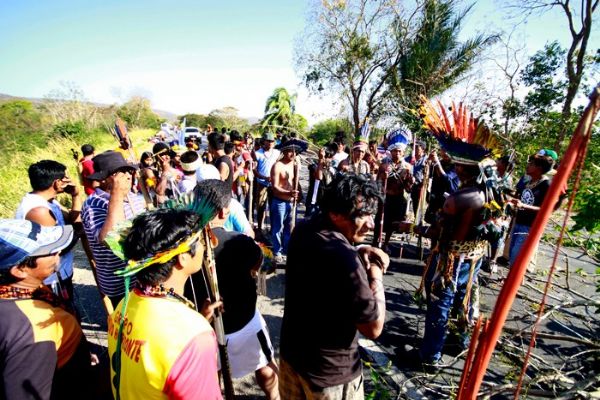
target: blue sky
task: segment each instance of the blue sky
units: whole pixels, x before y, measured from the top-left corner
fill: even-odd
[[[238,107],[242,116],[261,117],[265,100],[275,87],[283,86],[299,93],[298,110],[312,121],[328,116],[333,108],[327,101],[308,97],[293,69],[293,45],[304,26],[308,2],[297,0],[262,1],[258,0],[233,1],[197,0],[176,1],[140,0],[69,1],[65,0],[1,0],[0,8],[0,93],[21,96],[41,97],[60,86],[59,81],[72,81],[81,87],[89,100],[107,103],[121,102],[131,95],[139,94],[150,98],[154,107],[177,113],[194,112],[207,113],[212,109],[228,106]],[[565,41],[567,32],[561,16],[547,15],[529,23],[523,30],[523,37],[531,51],[541,48],[546,41],[556,39]],[[504,10],[497,7],[500,1],[479,0],[469,18],[465,35],[487,29],[508,29],[513,22],[507,23]]]

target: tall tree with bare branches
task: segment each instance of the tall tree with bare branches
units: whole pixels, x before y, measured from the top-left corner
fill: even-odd
[[[526,18],[534,14],[542,14],[553,9],[560,9],[567,19],[571,41],[566,56],[566,72],[568,84],[562,108],[562,114],[563,124],[554,146],[556,150],[560,149],[568,129],[567,122],[571,115],[573,102],[579,89],[585,69],[589,40],[592,30],[593,16],[599,4],[600,0],[583,0],[579,1],[563,0],[533,0],[523,1],[519,0],[512,5],[523,11]]]
[[[396,42],[392,34],[392,24],[399,13],[398,1],[380,0],[323,0],[314,3],[313,12],[308,18],[305,31],[296,49],[297,69],[309,89],[315,93],[323,91],[340,94],[349,104],[351,111],[351,118],[356,136],[366,118],[370,118],[383,103],[382,93],[393,67],[399,63],[400,57]]]

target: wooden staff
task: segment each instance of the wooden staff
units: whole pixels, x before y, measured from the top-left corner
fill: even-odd
[[[226,400],[233,400],[235,395],[230,365],[227,350],[227,346],[223,324],[222,315],[218,309],[214,310],[213,326],[216,334],[221,364],[221,375],[223,382]],[[208,294],[212,303],[220,300],[220,295],[217,276],[216,267],[213,251],[210,228],[207,226],[203,231],[205,245],[205,249],[202,273],[208,285]]]
[[[381,172],[383,177],[382,187],[382,191],[383,199],[380,206],[380,214],[378,232],[376,233],[376,237],[375,244],[376,242],[376,247],[381,248],[382,246],[383,235],[384,225],[384,213],[386,197],[387,186],[388,174],[387,169]]]
[[[294,149],[294,170],[293,187],[293,191],[296,192],[298,191],[299,183],[299,163],[296,153]],[[290,228],[290,233],[294,229],[296,221],[297,200],[297,196],[294,196],[292,204],[292,216]]]
[[[253,169],[253,161],[252,158],[249,162],[248,176],[246,180],[248,183],[248,190],[247,205],[248,203],[247,212],[247,217],[249,222],[252,227],[253,225],[253,188],[254,190],[253,182],[254,178]]]
[[[476,399],[486,371],[510,310],[525,276],[527,267],[535,252],[535,247],[540,240],[556,204],[571,175],[574,168],[579,167],[585,158],[588,144],[591,139],[592,126],[597,115],[600,110],[600,84],[595,87],[590,97],[590,101],[579,122],[568,147],[537,214],[525,241],[513,264],[497,298],[494,310],[489,320],[489,327],[477,344],[476,353],[470,366],[465,364],[464,368],[469,370],[471,374],[465,374],[466,382],[461,382],[459,387],[464,388],[458,392],[457,400],[472,400]],[[538,317],[532,333],[532,340],[535,340],[539,321],[544,311],[545,298],[550,287],[551,280],[558,255],[557,247],[550,269],[549,279],[546,285],[541,305],[538,311]],[[560,248],[565,227],[563,226],[558,243]],[[521,378],[514,394],[520,394]],[[572,206],[573,197],[570,198],[567,216]],[[526,361],[529,356],[531,346],[526,356]],[[521,379],[524,373],[522,369]]]
[[[120,143],[123,139],[127,141],[129,145],[128,150],[130,155],[130,159],[137,161],[137,158],[134,151],[132,141],[130,140],[125,122],[119,118],[117,118],[114,131],[111,128],[111,132]],[[145,181],[141,176],[139,170],[136,169],[134,176],[140,186],[141,191],[148,210],[154,209],[154,204],[148,190],[147,185]]]
[[[428,191],[429,187],[429,180],[430,166],[428,160],[425,163],[421,190],[420,190],[418,203],[417,210],[417,214],[415,218],[415,225],[422,225],[424,217],[424,210],[426,195]],[[424,251],[423,244],[422,235],[418,235],[418,245],[419,259],[422,260]]]

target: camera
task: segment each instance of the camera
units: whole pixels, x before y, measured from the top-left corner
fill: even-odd
[[[76,189],[75,185],[69,184],[64,187],[63,191],[68,194],[72,194],[74,193]]]

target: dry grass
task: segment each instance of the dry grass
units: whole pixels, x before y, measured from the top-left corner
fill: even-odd
[[[27,151],[10,151],[4,154],[4,163],[0,165],[0,218],[12,218],[20,201],[24,194],[31,190],[27,173],[28,165],[44,159],[49,159],[57,161],[67,166],[69,176],[77,178],[76,162],[73,158],[70,149],[75,149],[80,152],[81,145],[85,143],[92,143],[95,147],[97,153],[107,150],[115,149],[118,145],[113,137],[107,133],[92,135],[84,141],[77,141],[66,138],[56,138],[48,141],[44,147],[32,147]],[[134,130],[130,132],[136,153],[140,154],[144,151],[151,149],[151,144],[147,141],[156,131],[149,129],[143,130]],[[64,195],[59,201],[68,201],[68,196]]]

